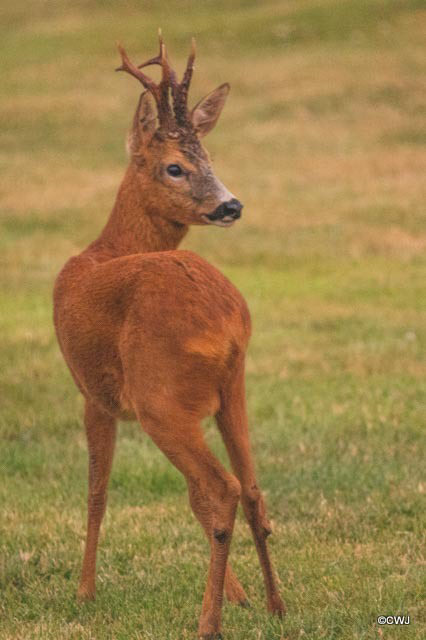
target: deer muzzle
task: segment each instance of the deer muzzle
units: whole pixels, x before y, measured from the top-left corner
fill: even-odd
[[[239,218],[240,218],[243,205],[240,201],[233,197],[231,200],[221,203],[212,213],[203,215],[202,217],[205,222],[209,224],[214,224],[218,226],[230,226]]]

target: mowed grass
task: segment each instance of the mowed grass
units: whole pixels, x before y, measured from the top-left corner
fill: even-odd
[[[253,316],[253,336],[247,360],[247,397],[257,468],[275,529],[270,544],[289,614],[282,622],[266,614],[260,570],[247,526],[239,513],[230,558],[252,602],[249,611],[224,604],[224,637],[232,640],[425,638],[424,599],[425,304],[426,194],[423,3],[409,0],[346,0],[158,2],[12,2],[1,8],[2,100],[0,247],[1,278],[0,637],[6,639],[195,639],[208,565],[208,546],[188,506],[184,480],[135,424],[121,424],[100,546],[97,602],[78,607],[75,597],[85,536],[87,456],[82,423],[82,403],[63,361],[53,333],[51,295],[54,278],[67,258],[94,238],[106,220],[126,164],[123,140],[139,93],[135,81],[112,72],[119,62],[114,43],[120,39],[137,60],[157,51],[156,30],[161,25],[175,63],[182,70],[191,34],[198,38],[198,60],[191,96],[193,102],[224,80],[233,85],[229,102],[218,126],[207,141],[218,175],[246,203],[242,220],[230,230],[195,228],[184,242],[223,270],[245,295]],[[379,627],[375,619],[382,614],[410,614],[411,626]],[[206,422],[206,438],[222,460],[227,460],[213,422]]]

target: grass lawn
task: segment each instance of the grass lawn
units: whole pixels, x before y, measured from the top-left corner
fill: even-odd
[[[227,80],[233,89],[219,125],[206,141],[219,177],[245,204],[243,218],[232,229],[194,228],[184,243],[224,271],[245,295],[253,316],[253,336],[247,360],[248,405],[260,483],[266,495],[274,530],[271,545],[289,615],[282,622],[267,615],[259,566],[247,526],[239,513],[231,550],[232,563],[251,600],[248,611],[225,604],[222,616],[226,640],[353,640],[397,638],[420,640],[426,637],[424,540],[425,522],[425,462],[426,203],[424,3],[414,0],[297,0],[114,1],[16,0],[1,7],[0,44],[2,55],[0,233],[0,639],[195,639],[208,563],[208,546],[189,508],[184,480],[135,424],[121,424],[98,560],[97,602],[78,607],[75,596],[80,569],[86,521],[87,460],[81,400],[59,352],[52,326],[52,284],[63,263],[98,234],[110,211],[126,162],[124,139],[140,91],[133,80],[112,72],[120,61],[114,42],[123,41],[132,57],[143,59],[157,52],[156,33],[160,24],[175,63],[182,69],[191,34],[197,37],[198,57],[191,102]],[[411,625],[379,627],[375,619],[382,614],[409,614]],[[206,422],[206,436],[213,449],[226,460],[214,423]]]

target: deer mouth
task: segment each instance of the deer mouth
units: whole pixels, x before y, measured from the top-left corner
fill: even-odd
[[[230,216],[226,216],[222,218],[213,218],[214,214],[203,214],[201,217],[203,221],[207,224],[214,225],[222,227],[227,227],[232,226],[235,222],[237,218]]]

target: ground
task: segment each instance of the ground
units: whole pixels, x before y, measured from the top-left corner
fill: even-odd
[[[230,98],[218,126],[206,141],[219,177],[245,204],[242,218],[232,229],[196,228],[183,243],[219,267],[244,293],[253,316],[253,335],[247,362],[247,393],[253,445],[274,528],[271,544],[289,614],[283,622],[266,614],[260,572],[248,530],[240,512],[231,551],[232,562],[251,599],[250,610],[224,606],[224,631],[228,640],[360,640],[383,637],[419,640],[426,635],[421,589],[424,495],[425,310],[426,193],[423,2],[412,0],[320,0],[166,2],[16,1],[1,8],[2,102],[0,237],[1,418],[0,499],[0,639],[194,639],[207,569],[208,547],[189,509],[184,480],[134,423],[121,425],[99,555],[97,602],[78,607],[75,599],[85,531],[86,455],[81,399],[62,360],[53,332],[51,298],[53,279],[67,258],[94,238],[105,222],[126,164],[124,142],[140,90],[132,79],[112,71],[120,63],[114,42],[123,41],[132,57],[143,59],[157,52],[156,31],[161,25],[175,64],[182,70],[191,34],[197,37],[198,55],[191,102],[223,82],[231,82]],[[410,614],[410,627],[380,627],[375,620],[380,614]],[[208,443],[225,459],[213,422],[206,422]]]

